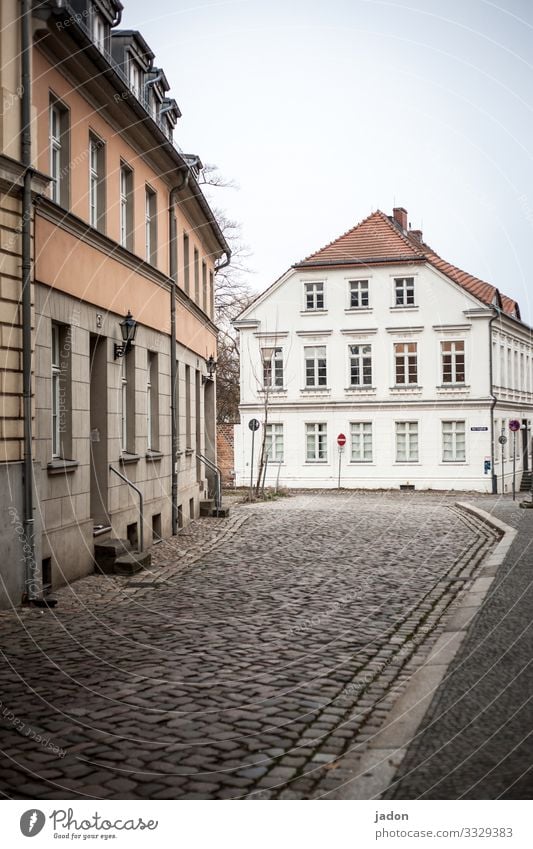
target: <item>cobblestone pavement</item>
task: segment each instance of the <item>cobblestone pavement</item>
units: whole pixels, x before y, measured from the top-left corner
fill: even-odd
[[[0,615],[2,763],[0,790],[5,796],[21,798],[299,798],[326,797],[352,774],[354,763],[438,635],[440,619],[474,576],[482,557],[494,543],[495,535],[453,506],[455,498],[439,495],[375,493],[308,493],[265,504],[236,506],[229,520],[198,520],[177,538],[154,548],[154,568],[131,579],[92,576],[59,591],[57,608]]]
[[[532,568],[533,564],[533,510],[520,508],[509,496],[472,499],[472,503],[517,529],[517,535],[495,578],[485,602],[474,619],[445,679],[437,691],[425,716],[419,733],[408,749],[395,781],[384,798],[409,799],[533,799],[533,759],[531,741],[533,726],[533,627],[532,622],[533,600]]]

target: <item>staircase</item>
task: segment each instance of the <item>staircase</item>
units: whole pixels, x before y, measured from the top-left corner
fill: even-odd
[[[103,574],[116,574],[127,576],[135,574],[143,569],[149,568],[151,564],[151,553],[134,551],[129,541],[116,538],[108,538],[94,544],[94,552],[95,572]]]
[[[533,472],[529,471],[523,471],[522,476],[520,488],[520,492],[531,492]]]
[[[228,518],[230,514],[230,507],[221,507],[217,510],[214,499],[208,498],[200,501],[200,517]]]

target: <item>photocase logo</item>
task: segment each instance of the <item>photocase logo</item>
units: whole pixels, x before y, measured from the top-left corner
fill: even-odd
[[[33,837],[40,833],[45,823],[46,819],[45,814],[41,811],[37,809],[31,809],[22,814],[20,821],[20,828],[23,835],[27,837]]]

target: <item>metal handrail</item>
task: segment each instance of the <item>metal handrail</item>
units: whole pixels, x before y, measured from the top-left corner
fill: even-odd
[[[140,527],[140,532],[139,536],[140,546],[139,551],[144,551],[144,505],[142,492],[137,486],[118,470],[110,464],[109,469],[113,472],[124,482],[134,490],[136,491],[139,496]]]
[[[198,459],[206,465],[210,470],[214,472],[216,477],[215,500],[215,506],[217,511],[221,509],[221,472],[218,466],[202,454],[197,453],[196,455]]]

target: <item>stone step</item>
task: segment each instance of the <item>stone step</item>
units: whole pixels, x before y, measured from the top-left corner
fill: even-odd
[[[521,480],[520,491],[523,492],[529,492],[531,489],[532,478],[532,474],[529,470],[528,472],[523,472]]]
[[[230,515],[230,507],[222,507],[217,510],[216,508],[213,508],[211,516],[215,518],[228,518]]]
[[[144,569],[148,569],[151,565],[151,556],[150,552],[144,551],[145,552],[131,551],[116,558],[114,565],[114,573],[127,576],[135,574]]]
[[[95,571],[105,574],[112,574],[114,571],[114,565],[117,558],[132,551],[132,547],[129,541],[116,538],[109,538],[96,541],[94,545],[94,553]]]
[[[212,511],[214,507],[214,499],[205,499],[200,501],[200,517],[207,517],[212,515]]]

